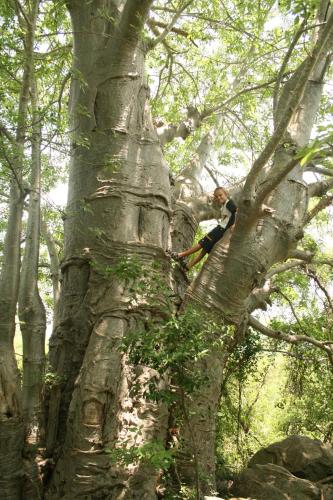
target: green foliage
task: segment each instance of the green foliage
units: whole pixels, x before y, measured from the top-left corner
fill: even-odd
[[[233,351],[229,359],[228,364],[229,369],[236,372],[235,375],[239,381],[244,381],[249,375],[254,373],[257,369],[258,357],[257,355],[260,353],[262,340],[259,333],[250,328],[248,333],[245,338],[244,341],[237,345]]]
[[[284,411],[279,404],[281,396],[284,392],[284,382],[286,378],[285,365],[283,357],[275,352],[277,348],[272,342],[261,338],[261,348],[249,362],[251,367],[242,371],[246,374],[239,377],[239,370],[243,367],[229,364],[228,377],[223,389],[217,424],[217,460],[218,476],[222,479],[229,479],[233,477],[234,473],[245,466],[252,455],[260,448],[282,438],[284,434],[278,426]]]
[[[163,443],[159,441],[150,441],[140,446],[126,448],[126,445],[120,448],[116,448],[112,450],[106,450],[110,457],[113,463],[126,465],[135,464],[148,465],[157,470],[161,470],[165,471],[169,469],[174,460],[174,449],[166,449]]]
[[[283,417],[280,422],[280,430],[286,434],[304,434],[331,443],[333,436],[333,404],[331,396],[333,390],[332,369],[321,353],[313,350],[297,347],[293,349],[294,357],[289,359],[288,370],[290,374],[286,387],[287,391],[286,396],[281,403],[283,406],[284,412]]]
[[[129,355],[129,360],[134,364],[141,364],[149,366],[156,370],[163,376],[167,373],[172,373],[173,383],[186,393],[190,394],[205,382],[205,375],[196,370],[193,364],[207,355],[212,348],[220,349],[223,342],[224,336],[228,335],[228,330],[204,312],[190,307],[186,312],[178,317],[172,317],[160,323],[148,322],[145,328],[131,331],[123,341],[121,348]],[[165,392],[157,391],[151,388],[150,397],[154,399],[162,398],[172,400],[179,397],[177,390],[169,389]]]

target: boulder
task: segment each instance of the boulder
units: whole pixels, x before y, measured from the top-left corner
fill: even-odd
[[[323,443],[319,440],[315,440],[305,436],[294,435],[273,444],[259,451],[253,456],[248,465],[250,467],[255,465],[274,464],[285,468],[295,476],[312,481],[318,481],[328,476],[333,475],[333,450],[331,446]]]
[[[310,500],[321,500],[321,491],[318,487],[307,480],[296,477],[285,469],[275,464],[259,465],[254,464],[242,472],[235,481],[231,489],[231,493],[236,496],[245,497],[249,497],[256,500]]]

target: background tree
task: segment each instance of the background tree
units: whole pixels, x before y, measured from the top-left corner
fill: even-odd
[[[54,65],[48,54],[33,56],[52,65],[39,88],[51,88],[55,97],[45,111],[42,143],[63,151],[61,136],[67,138],[60,115],[69,77],[64,58],[67,32],[73,31],[69,138],[71,143],[69,193],[65,218],[65,244],[62,265],[62,290],[50,345],[51,371],[48,375],[46,454],[56,464],[48,486],[47,498],[102,497],[153,498],[162,472],[172,466],[166,490],[175,498],[184,496],[184,486],[197,497],[215,489],[215,458],[216,420],[221,392],[227,387],[229,369],[244,344],[256,347],[254,329],[281,342],[313,344],[332,360],[331,339],[291,324],[292,330],[277,323],[264,324],[251,313],[276,297],[275,276],[311,260],[311,273],[316,275],[316,258],[301,241],[305,226],[330,204],[329,128],[324,126],[312,143],[309,137],[321,102],[321,117],[330,112],[329,103],[322,96],[322,83],[329,66],[333,22],[329,2],[280,3],[278,15],[273,1],[248,6],[240,2],[177,1],[166,4],[156,1],[66,1],[73,28],[68,28],[63,5],[54,7],[45,1],[37,53],[42,52],[43,38],[49,40],[50,55],[60,54]],[[172,265],[165,249],[179,250],[191,245],[200,222],[218,217],[218,211],[205,192],[205,171],[213,183],[227,183],[240,206],[235,231],[216,247],[190,287],[181,269]],[[303,176],[306,167],[317,174],[318,182],[307,183]],[[53,185],[49,161],[44,170],[45,186]],[[238,395],[245,391],[246,376],[238,380]],[[279,16],[285,16],[287,30],[281,31]],[[52,82],[52,71],[58,71],[64,78]],[[248,425],[238,408],[238,424]],[[277,28],[269,28],[269,21],[276,15]],[[8,124],[1,136],[8,142]],[[319,202],[309,205],[309,199],[317,197]],[[17,304],[15,296],[11,302],[13,312]],[[3,262],[9,246],[5,241]],[[20,497],[17,486],[12,498]],[[45,231],[52,255],[54,249]],[[60,292],[55,278],[55,296]],[[245,370],[246,358],[239,357]],[[18,446],[15,460],[21,460]],[[249,173],[243,164],[252,165]]]

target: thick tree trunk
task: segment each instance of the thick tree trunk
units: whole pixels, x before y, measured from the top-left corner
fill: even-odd
[[[144,47],[135,34],[125,35],[128,20],[134,25],[132,7],[136,5],[137,12],[134,18],[144,18],[149,2],[127,2],[118,30],[105,48],[104,43],[77,39],[75,43],[74,70],[85,82],[73,81],[71,103],[73,126],[75,132],[69,191],[68,214],[65,230],[65,252],[60,320],[52,338],[50,360],[60,380],[51,394],[48,424],[48,451],[65,439],[47,498],[107,497],[112,498],[155,498],[155,487],[160,472],[147,463],[137,463],[134,457],[130,466],[122,465],[121,459],[115,462],[115,453],[122,454],[152,441],[165,442],[168,414],[165,405],[151,401],[146,395],[149,384],[163,385],[156,371],[143,366],[133,366],[118,348],[122,339],[132,332],[144,327],[145,322],[165,316],[160,287],[168,286],[169,262],[163,250],[167,248],[170,210],[170,192],[168,171],[164,163],[158,139],[151,121],[148,105],[148,90],[144,75]],[[90,23],[89,7],[73,3],[71,9],[74,28],[79,20]],[[86,148],[79,144],[83,134],[90,147]],[[97,12],[93,1],[90,12]],[[113,26],[108,26],[108,32],[113,33]],[[78,114],[83,107],[88,113]],[[78,57],[84,51],[84,61]],[[126,17],[126,28],[121,32]]]
[[[225,343],[221,350],[214,348],[214,352],[207,357],[207,366],[212,367],[216,366],[215,370],[205,370],[209,380],[196,394],[186,400],[186,413],[191,416],[187,426],[184,420],[184,456],[178,462],[178,470],[184,472],[182,477],[187,484],[193,485],[196,476],[201,475],[200,489],[205,493],[214,492],[215,482],[215,440],[214,423],[219,400],[224,366],[229,352],[243,336],[248,306],[248,300],[252,290],[263,283],[266,273],[273,264],[286,258],[302,236],[308,202],[307,186],[302,177],[302,167],[296,166],[270,195],[266,202],[275,211],[273,217],[260,215],[246,226],[242,219],[248,216],[241,208],[238,215],[238,222],[227,254],[224,239],[217,244],[199,275],[189,289],[183,308],[185,314],[188,307],[200,309],[223,319],[227,326],[229,323],[239,325],[234,338]],[[298,147],[302,147],[308,142],[321,97],[323,73],[327,66],[326,56],[328,47],[326,47],[317,62],[309,78],[301,100],[288,128],[287,139]],[[275,153],[273,169],[280,169],[289,163],[294,154],[294,149],[290,150],[280,147]],[[288,101],[288,95],[293,93],[296,83],[293,78],[282,96]],[[211,421],[210,433],[203,422]],[[258,183],[266,181],[262,176]],[[284,103],[280,103],[282,112]],[[196,441],[193,445],[193,435]]]
[[[48,499],[97,498],[154,498],[158,473],[146,461],[137,462],[133,455],[125,465],[118,457],[154,440],[166,441],[168,414],[166,406],[147,399],[147,385],[164,386],[156,371],[133,363],[118,349],[123,339],[166,317],[160,291],[169,285],[169,264],[163,251],[168,245],[170,206],[170,187],[158,140],[150,119],[148,107],[148,91],[143,74],[144,48],[138,38],[139,24],[143,22],[150,2],[127,1],[122,15],[115,6],[111,13],[115,22],[95,15],[101,2],[94,1],[83,5],[76,1],[68,1],[75,33],[74,76],[71,98],[73,149],[65,240],[65,254],[60,318],[51,341],[50,358],[56,375],[49,410],[47,448],[58,459],[48,494]],[[266,219],[245,229],[241,222],[235,232],[227,259],[223,242],[217,246],[189,292],[183,310],[185,315],[191,306],[218,316],[226,336],[225,342],[204,358],[196,368],[207,375],[207,382],[196,393],[182,399],[184,447],[180,450],[177,471],[180,479],[206,493],[214,489],[215,420],[225,360],[234,345],[244,332],[248,296],[272,264],[287,255],[285,245],[292,247],[299,237],[307,204],[303,183],[298,181],[298,173],[293,172],[281,195],[276,191],[270,201],[276,209],[275,219]],[[201,216],[194,211],[199,207],[182,201],[177,207],[178,214],[190,222],[184,233],[186,237],[191,238]],[[291,215],[285,213],[283,200],[292,191],[296,196]],[[177,249],[187,246],[177,222],[174,233]],[[284,164],[290,152],[282,150],[276,154],[275,162]],[[229,323],[237,323],[236,335],[230,338]],[[315,112],[314,108],[305,115],[310,124]],[[95,33],[107,34],[106,40]]]

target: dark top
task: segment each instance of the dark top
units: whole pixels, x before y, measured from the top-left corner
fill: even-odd
[[[232,199],[229,199],[225,206],[231,214],[231,215],[226,226],[225,227],[225,231],[235,223],[235,222],[237,207]]]

